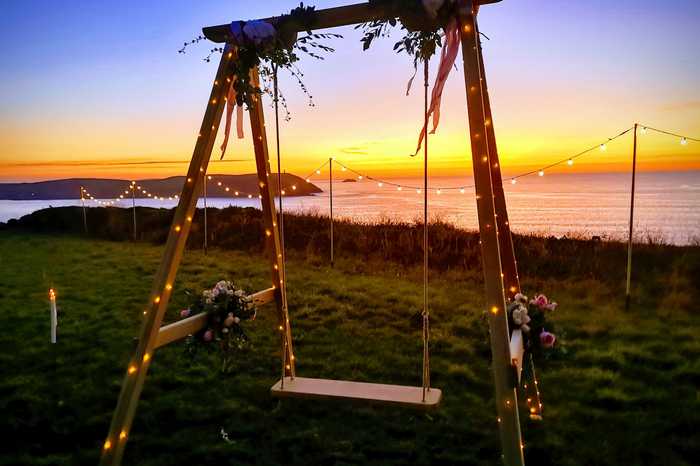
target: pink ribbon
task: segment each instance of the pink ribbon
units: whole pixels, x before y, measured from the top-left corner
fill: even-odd
[[[441,51],[441,57],[438,71],[433,88],[431,96],[431,102],[428,111],[428,119],[432,114],[432,129],[430,134],[434,134],[439,124],[441,99],[444,86],[454,63],[459,50],[460,38],[460,34],[458,24],[454,17],[448,24],[445,29],[445,43]],[[425,125],[421,131],[419,137],[416,151],[413,155],[415,156],[420,150],[427,129]]]
[[[228,143],[231,126],[232,115],[235,106],[237,111],[236,117],[237,131],[237,135],[239,139],[244,139],[243,126],[243,107],[236,104],[236,93],[234,89],[233,83],[231,83],[226,100],[227,100],[226,117],[224,133],[224,139],[221,146],[221,158],[223,160]]]

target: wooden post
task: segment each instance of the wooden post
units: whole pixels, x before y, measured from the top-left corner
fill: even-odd
[[[207,254],[208,239],[207,212],[207,181],[208,179],[205,171],[203,174],[203,194],[204,208],[203,212],[204,234],[204,240],[203,244],[204,254]]]
[[[137,239],[136,215],[135,194],[136,186],[134,182],[133,181],[131,185],[132,195],[132,203],[133,225],[133,236],[135,242]]]
[[[223,53],[218,69],[184,185],[168,236],[160,266],[155,277],[149,301],[143,312],[143,320],[136,349],[127,367],[117,405],[112,420],[109,433],[103,445],[100,465],[120,465],[140,395],[153,354],[160,327],[170,296],[175,277],[184,249],[194,213],[201,181],[200,173],[206,171],[223,111],[231,77],[231,65],[237,56],[235,48],[227,46]]]
[[[496,216],[496,222],[498,229],[499,248],[503,273],[504,287],[506,291],[506,296],[511,300],[520,290],[519,277],[517,269],[517,264],[507,210],[497,146],[488,90],[481,44],[480,39],[477,44],[479,65],[481,71],[482,95],[484,106],[486,133],[493,191]]]
[[[627,267],[626,284],[626,288],[625,309],[628,310],[630,306],[631,296],[631,278],[633,233],[634,221],[635,181],[636,183],[636,167],[637,145],[637,133],[638,125],[636,122],[634,126],[633,145],[632,176],[631,188],[630,211],[628,247]]]
[[[334,158],[330,157],[329,160],[329,182],[330,186],[329,191],[329,207],[330,229],[330,266],[333,267],[334,265],[334,231],[333,208],[333,178],[332,171],[333,167],[332,163]]]
[[[488,140],[482,81],[484,73],[480,66],[478,31],[476,21],[476,8],[471,0],[461,0],[458,15],[461,35],[472,155],[475,183],[481,247],[489,321],[491,347],[499,432],[502,447],[504,464],[508,466],[524,466],[518,410],[517,395],[510,355],[510,346],[500,248],[491,171],[492,163],[489,159],[490,154]]]
[[[267,240],[267,250],[270,256],[272,271],[272,285],[276,290],[275,300],[277,305],[278,323],[284,345],[287,349],[283,357],[285,362],[284,374],[293,378],[295,374],[295,365],[286,296],[286,277],[284,273],[284,263],[281,245],[281,233],[280,226],[276,220],[277,215],[274,200],[273,186],[270,182],[270,166],[263,108],[260,97],[254,95],[249,110],[251,122],[251,130],[254,147],[259,185],[260,197],[265,225],[265,233]],[[251,70],[251,85],[259,86],[259,73],[257,67]]]
[[[82,208],[82,212],[84,229],[84,232],[87,236],[88,230],[87,226],[86,213],[86,209],[85,205],[84,194],[85,190],[83,186],[80,186],[80,195]]]

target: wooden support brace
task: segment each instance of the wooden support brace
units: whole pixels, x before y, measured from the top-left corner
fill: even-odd
[[[204,328],[208,320],[208,315],[205,313],[201,313],[164,326],[159,329],[158,336],[154,348],[158,348],[183,338],[189,335],[196,333]],[[270,288],[251,295],[253,302],[258,307],[275,300],[275,288]]]
[[[274,190],[270,178],[270,166],[263,108],[260,96],[254,96],[249,109],[251,124],[251,129],[255,153],[259,188],[265,226],[265,233],[267,242],[266,247],[271,263],[272,285],[275,289],[279,328],[286,340],[285,375],[290,376],[295,376],[295,366],[292,342],[291,329],[286,302],[286,286],[284,274],[284,264],[280,233],[274,200]],[[259,87],[259,74],[257,66],[251,72],[251,86]]]
[[[506,296],[511,299],[520,291],[520,286],[516,260],[506,205],[497,146],[485,71],[481,44],[478,40],[478,54],[479,66],[482,71],[481,82],[482,97],[484,108],[486,134],[493,192],[494,205],[496,216],[497,231],[505,292]]]
[[[160,266],[155,276],[149,302],[145,309],[137,347],[128,365],[108,435],[103,445],[100,465],[120,465],[140,395],[158,338],[160,326],[169,300],[176,273],[186,244],[203,178],[201,174],[206,172],[224,107],[225,98],[230,87],[226,84],[231,72],[233,61],[237,58],[235,48],[227,46],[222,55],[184,185],[168,236]]]
[[[504,462],[507,466],[520,466],[524,465],[518,410],[517,393],[512,384],[512,368],[510,354],[510,347],[498,230],[495,208],[489,152],[482,80],[483,70],[480,65],[478,33],[475,16],[476,5],[469,0],[461,0],[458,15],[461,36],[468,110],[471,146],[476,192],[481,247],[489,320],[491,347],[499,430]]]

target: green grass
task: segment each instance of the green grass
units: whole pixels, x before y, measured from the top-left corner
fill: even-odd
[[[241,355],[234,374],[220,374],[215,354],[201,353],[193,362],[184,355],[182,341],[157,351],[130,435],[124,465],[235,464],[347,465],[352,464],[498,464],[500,455],[481,286],[474,275],[456,271],[431,274],[432,382],[444,391],[443,407],[429,415],[399,409],[332,402],[271,399],[269,389],[280,374],[279,348],[272,307],[265,307],[248,327],[254,346]],[[148,244],[118,243],[58,236],[23,235],[0,232],[0,464],[95,464],[106,433],[162,248]],[[682,279],[658,308],[620,309],[620,292],[595,279],[526,280],[524,290],[546,292],[562,304],[554,316],[566,353],[538,366],[546,417],[541,423],[523,422],[527,463],[541,465],[692,464],[700,454],[700,339],[696,313],[687,311]],[[287,275],[299,375],[420,385],[421,332],[413,318],[421,303],[420,271],[387,264],[384,269],[342,258],[335,270],[300,256],[290,260]],[[263,257],[244,252],[213,250],[206,257],[199,251],[187,251],[180,269],[167,319],[172,322],[185,301],[182,289],[209,286],[221,278],[230,278],[253,291],[269,287],[269,269]],[[58,345],[50,345],[47,289],[56,287],[60,309]],[[226,429],[233,443],[221,440],[220,429]]]

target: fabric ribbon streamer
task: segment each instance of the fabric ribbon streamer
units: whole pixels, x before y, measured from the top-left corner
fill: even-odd
[[[235,106],[237,111],[236,116],[237,136],[240,140],[244,138],[243,125],[243,121],[244,117],[243,112],[243,108],[241,105],[237,105],[236,98],[236,93],[232,82],[226,99],[227,103],[224,135],[224,139],[221,146],[221,161],[224,157],[228,143],[232,120],[232,116]],[[235,80],[235,75],[232,80]]]
[[[438,71],[432,91],[430,105],[428,111],[428,117],[432,116],[432,128],[429,134],[434,134],[439,124],[440,116],[440,109],[442,93],[447,79],[452,68],[459,50],[460,38],[460,34],[458,24],[456,18],[452,18],[445,28],[445,43],[441,50],[441,57]],[[424,126],[420,133],[416,150],[413,156],[417,155],[421,148],[426,133],[427,127]]]
[[[276,29],[268,22],[261,20],[247,21],[249,22],[235,21],[231,23],[230,28],[231,33],[235,40],[237,45],[243,45],[247,42],[258,47],[268,44],[276,37]],[[225,127],[224,132],[224,138],[221,148],[221,159],[223,159],[228,143],[231,126],[234,107],[236,107],[236,118],[237,136],[240,140],[244,138],[243,127],[243,107],[236,102],[236,93],[234,89],[233,83],[237,77],[234,76],[226,99],[227,103]]]

